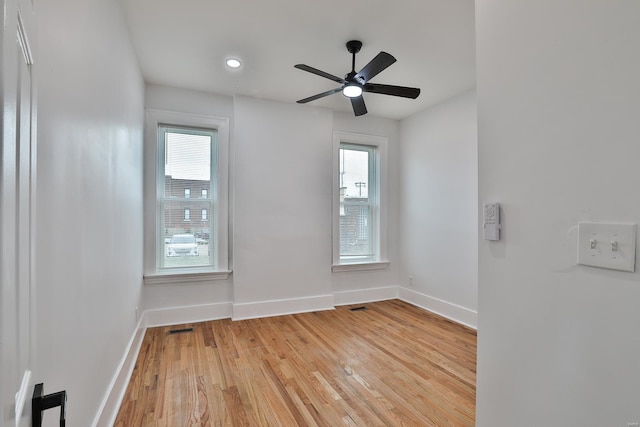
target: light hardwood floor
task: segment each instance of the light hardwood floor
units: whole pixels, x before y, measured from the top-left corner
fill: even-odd
[[[148,329],[115,425],[119,427],[152,426],[473,426],[475,413],[476,349],[476,333],[472,330],[397,300],[339,307],[334,310],[233,322],[229,319]],[[169,331],[193,327],[193,332],[170,334]],[[364,305],[366,310],[350,311]]]

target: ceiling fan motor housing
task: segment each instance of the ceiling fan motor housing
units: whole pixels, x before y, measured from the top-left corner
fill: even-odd
[[[362,42],[357,40],[352,40],[348,42],[347,41],[346,45],[348,52],[353,54],[357,53],[361,50],[362,44]]]

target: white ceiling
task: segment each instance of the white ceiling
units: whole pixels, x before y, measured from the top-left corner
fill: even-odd
[[[344,44],[351,39],[362,40],[363,46],[356,59],[356,71],[361,68],[382,50],[392,54],[398,61],[373,79],[371,82],[421,88],[421,95],[415,100],[376,94],[364,94],[369,114],[396,119],[401,119],[473,87],[475,81],[474,0],[325,0],[321,1],[303,0],[121,0],[145,80],[152,83],[228,95],[237,94],[278,101],[291,102],[337,87],[337,83],[294,68],[296,63],[303,63],[341,77],[351,70],[351,57]],[[351,103],[339,93],[307,104],[352,113]],[[224,65],[227,57],[237,57],[243,61],[242,69],[231,71]]]

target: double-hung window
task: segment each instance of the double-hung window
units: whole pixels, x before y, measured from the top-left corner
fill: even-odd
[[[217,130],[160,124],[158,128],[159,145],[163,147],[160,152],[159,171],[162,178],[158,180],[158,213],[159,223],[158,233],[160,238],[159,265],[160,269],[191,267],[215,267],[217,250],[215,231],[210,228],[211,224],[192,220],[193,212],[212,211],[215,219],[216,204],[215,191],[217,184]],[[191,198],[191,187],[201,188],[206,186],[214,197],[208,198]]]
[[[145,281],[164,283],[162,277],[174,275],[207,274],[220,272],[222,277],[228,276],[228,124],[228,120],[209,117],[149,110],[148,133],[154,132],[156,138],[155,151],[155,199],[153,203],[155,215],[146,215],[147,220],[155,219],[152,233],[149,226],[145,227]],[[151,201],[147,198],[145,209],[151,210]],[[199,192],[200,197],[193,197],[192,188]]]
[[[333,270],[338,271],[367,268],[383,268],[387,266],[386,253],[385,219],[386,209],[383,203],[385,199],[385,174],[386,138],[341,132],[334,132],[334,163],[334,183]]]

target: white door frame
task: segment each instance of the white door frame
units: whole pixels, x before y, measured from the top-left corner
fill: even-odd
[[[31,425],[30,401],[34,375],[36,338],[35,329],[35,251],[36,115],[33,45],[35,38],[35,12],[32,0],[3,0],[1,36],[2,54],[0,61],[1,124],[0,175],[0,403],[0,417],[3,427],[14,426],[19,427]]]

